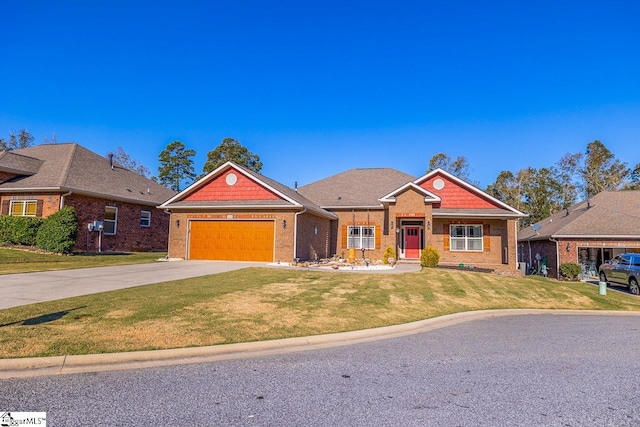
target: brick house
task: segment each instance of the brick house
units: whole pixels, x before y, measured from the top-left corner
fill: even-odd
[[[74,251],[167,251],[169,214],[155,208],[176,193],[153,181],[117,165],[110,160],[74,143],[41,145],[0,153],[0,214],[47,217],[65,206],[73,206],[78,216],[79,231]],[[96,221],[102,222],[104,228],[102,232],[89,230],[89,225]]]
[[[519,261],[538,269],[539,265],[545,263],[550,277],[559,278],[559,266],[564,263],[576,263],[581,264],[585,273],[597,276],[598,266],[623,252],[640,252],[640,191],[605,191],[574,205],[518,232]]]
[[[304,260],[329,257],[335,255],[345,258],[355,252],[369,259],[381,259],[387,246],[393,248],[400,259],[413,260],[419,258],[422,248],[432,244],[441,254],[441,264],[457,265],[461,263],[506,272],[516,272],[516,221],[525,215],[473,186],[440,169],[417,178],[393,169],[353,169],[293,190],[270,179],[229,162],[214,171],[160,206],[171,212],[169,256],[179,258],[278,261],[288,262],[296,258]]]

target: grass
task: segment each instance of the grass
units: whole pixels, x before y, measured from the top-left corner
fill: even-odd
[[[602,297],[596,287],[581,283],[562,283],[536,277],[514,278],[491,274],[441,269],[426,269],[422,272],[402,274],[365,274],[286,270],[267,268],[250,268],[231,272],[13,308],[0,311],[0,358],[115,352],[199,346],[273,339],[362,329],[404,323],[458,312],[483,309],[522,308],[615,310],[640,310],[640,298],[614,292]]]
[[[59,270],[96,267],[145,263],[152,262],[166,255],[166,253],[150,253],[100,254],[85,254],[67,256],[39,253],[12,249],[0,248],[0,274],[20,273],[42,271]]]

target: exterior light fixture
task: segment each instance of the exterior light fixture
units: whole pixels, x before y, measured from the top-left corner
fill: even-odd
[[[431,229],[431,224],[430,220],[427,220],[427,229]]]
[[[178,219],[176,220],[175,221],[175,226],[178,227],[180,226],[180,220]]]
[[[566,247],[566,251],[569,252],[570,252],[571,248],[571,247],[570,243],[567,243]]]
[[[287,221],[285,220],[283,220],[282,223],[283,229],[286,229],[287,225]]]

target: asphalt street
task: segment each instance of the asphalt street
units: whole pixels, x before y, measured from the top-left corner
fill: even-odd
[[[640,385],[638,381],[640,340],[638,318],[622,316],[578,316],[547,314],[488,318],[403,337],[325,349],[206,363],[131,370],[0,380],[0,410],[21,411],[46,411],[48,424],[58,426],[146,426],[169,425],[211,426],[588,426],[640,426]]]

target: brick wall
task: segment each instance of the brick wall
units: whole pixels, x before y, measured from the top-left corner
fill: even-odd
[[[4,201],[34,200],[42,202],[42,208],[41,217],[45,218],[59,210],[60,204],[60,194],[25,193],[14,193],[10,194],[0,195],[0,206],[3,206]]]
[[[327,258],[334,255],[330,253],[331,231],[331,220],[311,214],[306,213],[298,216],[297,247],[297,257],[303,260],[313,260]]]
[[[65,198],[65,206],[73,206],[78,216],[79,232],[76,243],[77,250],[92,252],[98,252],[99,232],[88,232],[87,225],[95,221],[104,221],[106,206],[113,206],[117,208],[117,223],[115,235],[107,235],[102,232],[101,247],[102,252],[121,251],[166,251],[168,242],[168,231],[169,215],[154,207],[107,200],[72,194]],[[151,212],[151,227],[142,227],[140,223],[142,209]]]

